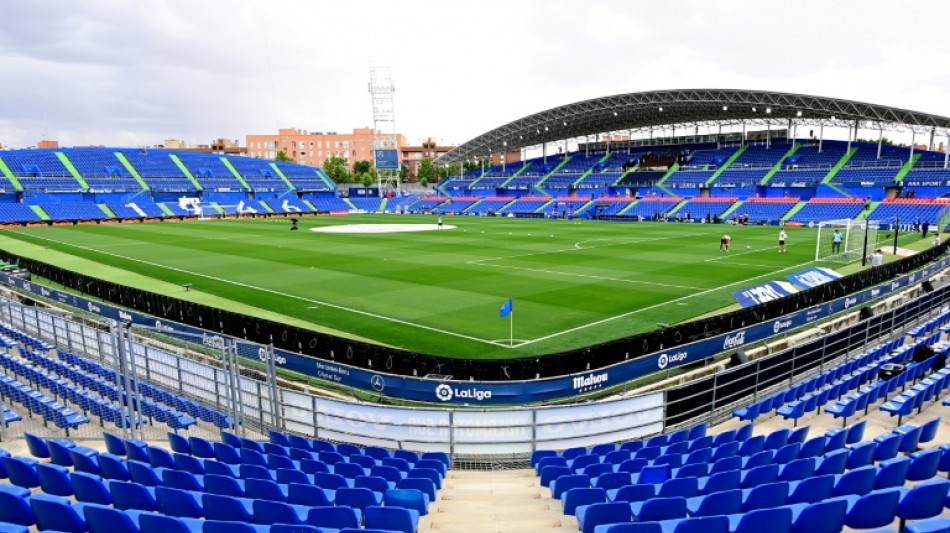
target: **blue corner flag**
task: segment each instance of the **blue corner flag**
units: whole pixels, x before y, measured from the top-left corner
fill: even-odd
[[[509,298],[502,306],[499,312],[499,317],[505,317],[511,314],[513,309],[512,308],[512,299]]]

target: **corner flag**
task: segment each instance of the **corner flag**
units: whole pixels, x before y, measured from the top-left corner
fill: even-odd
[[[499,317],[502,318],[507,316],[511,314],[513,309],[512,306],[512,299],[509,298],[502,306],[499,312]]]

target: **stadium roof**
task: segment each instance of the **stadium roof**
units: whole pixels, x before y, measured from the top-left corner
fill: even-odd
[[[564,105],[524,117],[482,134],[450,151],[436,160],[439,165],[483,157],[493,153],[515,150],[544,143],[609,132],[640,132],[671,125],[691,127],[718,124],[737,124],[788,126],[790,120],[797,124],[854,127],[856,120],[860,128],[889,130],[907,128],[918,132],[950,134],[950,118],[921,112],[836,98],[766,91],[719,89],[690,89],[642,92],[608,96]]]

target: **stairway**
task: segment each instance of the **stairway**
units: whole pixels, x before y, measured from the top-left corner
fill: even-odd
[[[539,479],[532,469],[500,471],[473,471],[449,470],[438,499],[430,505],[429,514],[420,520],[419,531],[432,530],[455,533],[526,533],[548,531],[578,531],[576,517],[563,515],[560,501],[552,499],[548,488],[540,486]]]
[[[87,183],[65,154],[62,152],[55,152],[56,156],[65,167],[72,177],[80,184],[83,189],[89,189],[89,185]]]
[[[146,182],[128,160],[122,152],[116,151],[114,155],[136,180],[139,183],[143,190],[150,190],[150,188]]]
[[[858,148],[853,148],[842,156],[842,157],[823,179],[821,183],[824,184],[830,184],[831,181],[840,170],[853,156],[858,150]]]
[[[203,190],[203,187],[187,167],[180,159],[176,154],[169,154],[169,157],[188,179],[193,183],[197,190]]]
[[[15,189],[15,190],[20,191],[24,190],[22,186],[2,158],[0,158],[0,171],[11,183]]]
[[[793,206],[781,219],[781,221],[787,221],[808,203],[804,201],[800,201]]]
[[[798,143],[794,143],[793,145],[765,175],[760,182],[760,185],[766,185],[771,178],[773,177],[775,173],[782,169],[785,160],[796,152],[802,145]]]
[[[726,170],[733,162],[745,152],[749,145],[744,144],[725,161],[709,178],[706,183],[707,186],[711,186],[716,180],[722,172]]]
[[[923,154],[919,153],[915,153],[913,158],[904,164],[895,176],[894,181],[900,183],[906,175],[916,163],[920,158]]]

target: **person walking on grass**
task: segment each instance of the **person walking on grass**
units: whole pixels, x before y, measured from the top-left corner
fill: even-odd
[[[787,239],[787,234],[783,227],[779,234],[779,247],[778,249],[779,253],[787,253],[787,251],[785,243]]]

